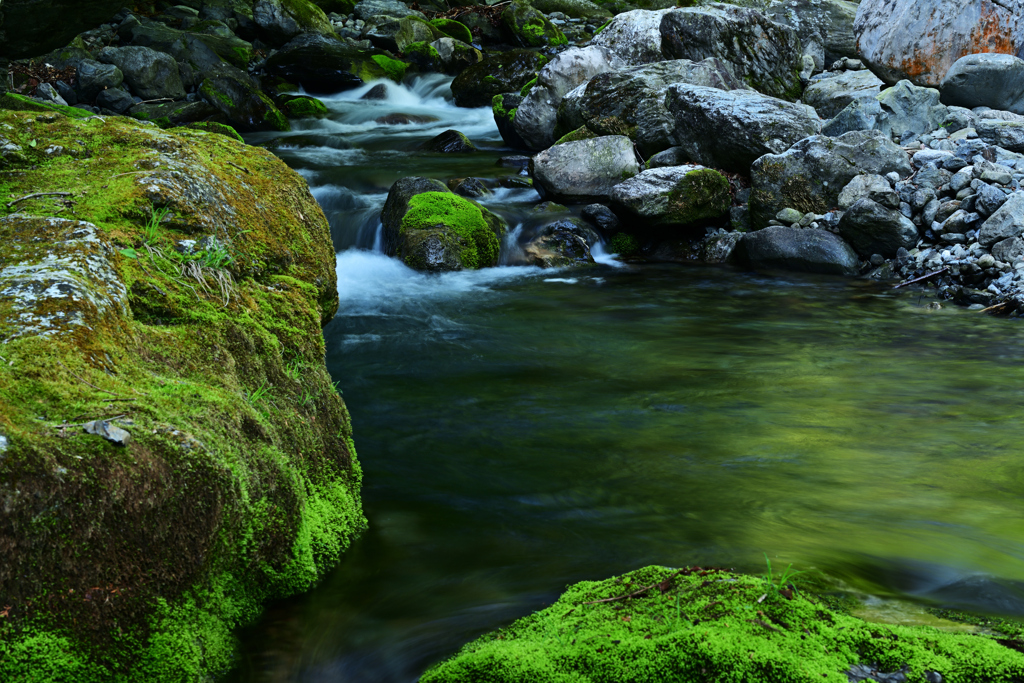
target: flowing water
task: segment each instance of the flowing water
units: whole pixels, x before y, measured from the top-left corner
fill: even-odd
[[[762,571],[765,559],[820,570],[865,593],[1024,615],[1024,470],[1024,329],[1020,324],[949,307],[935,310],[926,294],[845,280],[801,275],[766,276],[724,268],[619,264],[605,254],[602,265],[554,272],[519,266],[440,275],[419,274],[379,253],[379,211],[391,183],[402,175],[503,177],[510,172],[493,164],[505,151],[487,110],[458,110],[445,100],[446,81],[424,79],[377,102],[360,101],[361,90],[327,99],[333,116],[290,135],[259,138],[306,177],[329,217],[338,252],[339,315],[325,328],[328,366],[349,404],[365,478],[363,497],[370,528],[315,591],[269,607],[262,621],[245,632],[238,681],[408,682],[475,636],[549,604],[568,582],[602,578],[650,563],[707,564]],[[536,193],[510,185],[485,201],[514,225],[529,223]],[[464,131],[483,151],[456,157],[417,153],[416,145],[449,127]],[[376,117],[395,112],[433,116],[438,121],[406,126],[376,125]],[[509,239],[502,258],[514,255],[517,240]]]

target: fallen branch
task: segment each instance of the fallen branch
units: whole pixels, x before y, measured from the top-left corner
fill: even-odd
[[[232,162],[231,161],[227,161],[228,164],[238,169],[243,171],[248,174],[249,174],[253,173],[248,169]]]
[[[784,631],[775,627],[760,619],[752,619],[748,622],[756,624],[773,631],[781,633],[784,633]]]
[[[893,289],[896,289],[925,280],[948,271],[949,267],[948,266],[941,269],[914,279],[904,282],[894,286]]]
[[[985,312],[1004,307],[1010,304],[1008,303],[1010,302],[1004,301],[985,308],[979,312]]]
[[[627,595],[604,599],[583,603],[588,605],[591,604],[606,603],[629,599],[643,594],[654,588],[659,588],[660,592],[665,592],[674,578],[686,570],[679,570],[662,581],[639,589]]]
[[[34,193],[24,196],[6,204],[6,208],[10,208],[19,203],[31,199],[46,196],[72,196],[75,194],[70,192],[42,192],[38,193]]]
[[[92,420],[87,422],[72,424],[64,423],[56,425],[52,425],[53,428],[58,429],[62,429],[72,427],[79,427],[94,421],[96,420]],[[128,414],[120,414],[115,416],[107,418],[97,418],[97,419],[106,421],[110,421],[121,418],[126,416]]]
[[[164,102],[170,102],[174,101],[173,98],[168,98],[164,97],[166,98],[161,98],[149,100],[145,100],[139,103],[144,104]]]
[[[103,393],[105,393],[115,397],[123,399],[120,395],[104,390],[89,382],[85,380],[72,371],[65,365],[60,361],[58,359],[57,363],[63,367],[78,380],[87,385]]]

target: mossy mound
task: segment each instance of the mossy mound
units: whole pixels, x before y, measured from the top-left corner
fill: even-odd
[[[325,104],[319,99],[307,96],[300,96],[298,97],[289,97],[285,98],[281,108],[285,115],[292,119],[310,118],[321,119],[327,117],[329,112]]]
[[[544,14],[523,0],[515,0],[502,12],[501,17],[504,31],[512,42],[523,47],[541,47],[562,45],[567,43],[567,39],[560,29],[549,21]]]
[[[582,126],[566,134],[560,138],[555,143],[556,145],[565,143],[594,138],[599,136],[586,126]]]
[[[85,119],[94,115],[85,110],[51,103],[42,102],[16,93],[7,92],[0,95],[0,109],[12,111],[43,112],[55,112],[76,119]]]
[[[444,66],[440,54],[436,48],[429,42],[422,41],[409,44],[404,48],[403,55],[409,62],[423,71],[432,71],[439,72],[443,70]]]
[[[400,227],[401,258],[410,267],[422,270],[445,270],[474,269],[497,265],[500,244],[492,216],[476,203],[450,192],[425,192],[411,197]]]
[[[728,213],[731,202],[731,198],[728,180],[722,173],[713,169],[703,168],[691,171],[678,181],[668,196],[668,210],[661,222],[688,224],[707,219],[717,218]]]
[[[445,35],[468,44],[473,42],[473,37],[469,28],[457,20],[439,17],[431,20],[430,24]]]
[[[880,672],[897,672],[906,667],[906,681],[924,682],[932,671],[951,683],[982,681],[1018,681],[1024,677],[1024,654],[983,635],[943,632],[930,627],[904,627],[871,623],[830,610],[823,602],[803,592],[773,588],[761,578],[710,570],[650,567],[601,582],[582,582],[570,587],[554,605],[467,645],[453,658],[431,669],[421,679],[422,683],[485,681],[492,683],[660,683],[671,681],[758,683],[848,683],[846,672],[852,665],[865,664]]]
[[[192,130],[167,131],[124,117],[95,117],[80,122],[59,114],[0,111],[0,194],[23,201],[0,205],[0,490],[5,512],[0,518],[0,608],[0,680],[25,682],[134,680],[207,681],[231,666],[235,645],[232,629],[255,618],[265,600],[305,591],[336,563],[350,541],[365,525],[358,496],[360,478],[347,410],[325,369],[321,327],[337,310],[335,260],[327,222],[304,181],[274,156],[224,135]]]

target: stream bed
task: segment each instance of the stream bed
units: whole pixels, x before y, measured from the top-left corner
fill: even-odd
[[[326,328],[327,364],[351,411],[364,478],[363,501],[370,527],[317,589],[269,607],[261,621],[243,632],[242,660],[231,681],[408,682],[473,638],[551,603],[569,582],[606,577],[648,564],[722,566],[761,573],[766,562],[817,569],[868,595],[1024,615],[1024,463],[1024,329],[1017,323],[931,302],[928,294],[848,279],[793,274],[768,276],[722,267],[621,264],[607,256],[593,267],[551,271],[518,265],[441,275],[420,274],[379,253],[379,212],[391,183],[404,175],[502,177],[516,174],[494,162],[507,154],[488,109],[457,109],[447,99],[447,79],[426,76],[374,102],[359,99],[371,86],[325,98],[332,116],[286,134],[251,136],[248,142],[266,145],[306,177],[331,222],[337,253],[340,312]],[[484,203],[514,226],[530,221],[537,193],[505,181]],[[451,127],[464,132],[481,150],[465,156],[417,153],[416,146]],[[434,117],[435,121],[401,126],[374,123],[392,113]]]

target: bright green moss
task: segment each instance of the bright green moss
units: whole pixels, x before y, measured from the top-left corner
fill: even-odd
[[[239,142],[244,142],[242,136],[231,126],[211,121],[200,121],[182,125],[178,127],[188,129],[220,134],[228,137]]]
[[[293,119],[310,118],[322,119],[328,115],[328,110],[325,104],[321,100],[311,97],[297,97],[286,99],[282,105],[281,109],[286,116]]]
[[[402,81],[408,68],[408,64],[400,60],[394,59],[384,55],[373,55],[371,59],[383,72],[385,77],[398,83]]]
[[[669,195],[669,209],[663,221],[672,223],[687,224],[702,220],[720,217],[729,211],[731,200],[728,180],[719,172],[712,169],[700,169],[689,172],[678,181]]]
[[[586,126],[583,126],[570,132],[558,139],[555,143],[556,145],[564,143],[594,138],[598,136]]]
[[[440,18],[435,18],[429,22],[433,27],[450,37],[468,44],[473,43],[473,37],[468,27],[454,19]]]
[[[524,84],[520,90],[520,95],[525,97],[529,92],[536,84],[539,78],[535,77],[525,84]]]
[[[89,112],[78,108],[48,103],[43,103],[16,93],[7,92],[0,97],[0,109],[16,111],[56,112],[75,119],[83,119],[94,115]]]
[[[450,246],[456,249],[463,267],[469,269],[496,265],[500,244],[494,230],[488,223],[480,207],[459,195],[446,192],[427,192],[413,196],[409,203],[409,208],[402,220],[400,234],[417,230],[441,229],[450,239]]]
[[[717,571],[685,570],[681,573],[662,567],[648,567],[614,579],[572,585],[554,605],[465,646],[460,653],[424,674],[422,683],[481,681],[492,683],[662,683],[666,681],[713,681],[717,683],[847,683],[846,670],[855,663],[877,664],[877,670],[891,672],[908,666],[907,681],[924,681],[926,672],[937,671],[950,683],[1019,680],[1024,673],[1024,655],[982,635],[945,633],[929,627],[906,627],[875,624],[832,611],[814,597],[797,591],[789,599],[768,589],[763,579]],[[622,597],[646,587],[633,598],[603,602],[596,601]]]

